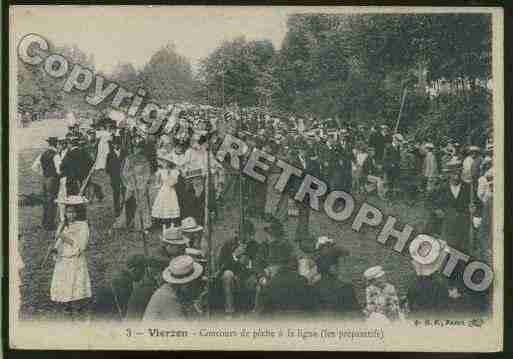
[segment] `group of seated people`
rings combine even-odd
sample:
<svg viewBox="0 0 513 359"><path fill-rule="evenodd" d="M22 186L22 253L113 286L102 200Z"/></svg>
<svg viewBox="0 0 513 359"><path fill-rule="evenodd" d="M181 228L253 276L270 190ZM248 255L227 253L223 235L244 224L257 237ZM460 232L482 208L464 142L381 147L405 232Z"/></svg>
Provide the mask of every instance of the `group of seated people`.
<svg viewBox="0 0 513 359"><path fill-rule="evenodd" d="M161 238L161 246L149 257L138 254L129 258L123 271L112 278L108 287L97 295L95 315L101 318L135 321L185 320L206 318L206 314L223 319L239 318L268 319L288 317L315 318L327 316L331 318L354 320L373 320L387 323L404 319L407 315L414 316L429 313L441 314L447 309L450 301L446 284L438 272L441 263L432 263L428 267L412 260L417 277L409 286L406 296L400 300L394 285L387 281L385 272L381 266L373 266L362 273L366 282L365 301L359 301L353 283L341 281L339 261L350 253L332 239L324 236L312 240L308 245L287 240L281 223L275 220L270 222L264 229L266 235L264 240L260 242L255 239L255 227L248 219L243 223L239 236L227 240L220 248L216 262L216 270L209 276L207 259L202 249L204 240L203 228L191 218L185 218L180 227L164 228Z"/></svg>

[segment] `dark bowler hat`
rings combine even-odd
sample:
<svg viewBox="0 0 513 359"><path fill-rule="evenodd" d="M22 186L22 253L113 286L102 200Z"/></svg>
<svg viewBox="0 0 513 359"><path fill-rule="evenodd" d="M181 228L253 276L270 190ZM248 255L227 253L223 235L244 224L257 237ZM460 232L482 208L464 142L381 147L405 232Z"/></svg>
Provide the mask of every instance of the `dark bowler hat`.
<svg viewBox="0 0 513 359"><path fill-rule="evenodd" d="M58 139L59 138L51 136L53 137L48 137L48 139L46 140L49 144L51 146L56 146L58 142Z"/></svg>

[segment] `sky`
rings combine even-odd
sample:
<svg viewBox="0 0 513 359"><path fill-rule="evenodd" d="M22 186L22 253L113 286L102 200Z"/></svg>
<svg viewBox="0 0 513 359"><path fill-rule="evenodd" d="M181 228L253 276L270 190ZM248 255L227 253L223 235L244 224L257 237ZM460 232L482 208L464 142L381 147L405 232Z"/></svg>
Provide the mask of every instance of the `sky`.
<svg viewBox="0 0 513 359"><path fill-rule="evenodd" d="M88 54L93 54L97 71L110 72L118 62L130 62L140 69L158 49L169 43L174 43L178 52L188 58L195 68L201 58L205 57L224 41L243 35L247 40L262 39L269 39L278 50L286 33L287 15L294 11L289 8L277 8L249 7L245 8L181 7L164 7L160 6L148 7L91 7L79 6L70 8L62 6L17 7L11 17L15 44L27 33L36 33L48 39L57 45L76 44L80 49Z"/></svg>

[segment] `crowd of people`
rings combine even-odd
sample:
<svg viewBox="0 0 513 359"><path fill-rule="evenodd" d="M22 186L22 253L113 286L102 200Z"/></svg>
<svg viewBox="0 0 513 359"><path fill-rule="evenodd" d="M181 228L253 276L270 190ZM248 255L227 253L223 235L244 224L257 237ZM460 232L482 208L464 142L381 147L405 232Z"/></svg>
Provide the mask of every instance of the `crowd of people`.
<svg viewBox="0 0 513 359"><path fill-rule="evenodd" d="M435 144L427 139L408 139L385 124L370 127L346 124L330 119L319 121L275 116L258 108L221 110L208 106L177 104L157 115L165 118L158 133L149 134L127 119L115 120L107 113L101 113L86 130L71 114L68 134L61 138L49 137L47 150L34 162L33 169L43 175L44 204L42 226L55 234L56 242L51 248L56 262L51 289L51 299L62 307L64 313L83 313L87 307L93 316L107 319L147 321L173 319L202 318L215 312L227 318L245 316L266 318L303 315L313 317L323 315L354 319L371 319L385 322L402 320L407 316L442 314L466 303L474 310L486 310L487 298L466 293L459 270L447 280L439 274L442 262L425 265L411 261L418 278L409 287L406 298L399 298L394 285L387 280L385 270L378 264L361 273L366 281L365 302L359 302L352 284L340 281L338 276L340 259L351 254L333 238L313 236L309 228L310 209L306 201L297 203L290 194L296 192L302 182L291 178L284 193L275 190L274 185L281 173L270 173L265 184L246 178L216 159L215 153L227 132L245 141L250 148L260 148L326 182L331 189L342 190L363 197L375 195L385 201L420 202L432 212L426 231L440 238L440 252L450 246L487 262L491 262L492 242L490 233L493 204L493 146L490 140L483 148L470 143L464 146L451 139ZM92 201L103 201L105 189L94 179L97 171L104 171L110 179L113 202L114 229L133 231L145 235L157 232L161 245L156 252L132 255L110 282L110 287L99 290L91 304L91 285L84 254L90 233L84 207ZM242 218L237 236L214 245L207 240L205 215L221 220L222 206L239 204ZM287 238L283 224L289 217L297 217L297 228L293 238ZM264 242L255 238L255 222L266 222ZM213 267L210 246L220 248ZM239 201L230 201L238 193Z"/></svg>

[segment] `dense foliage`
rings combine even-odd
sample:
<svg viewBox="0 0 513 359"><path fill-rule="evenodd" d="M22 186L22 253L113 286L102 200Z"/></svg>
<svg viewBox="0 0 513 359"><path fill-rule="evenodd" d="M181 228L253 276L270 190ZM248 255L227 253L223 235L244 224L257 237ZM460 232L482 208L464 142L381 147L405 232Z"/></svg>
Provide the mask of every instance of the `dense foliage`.
<svg viewBox="0 0 513 359"><path fill-rule="evenodd" d="M179 101L199 101L217 105L264 106L274 110L304 117L337 118L340 123L387 123L395 128L403 93L406 89L405 102L399 126L401 132L433 140L447 136L454 137L463 142L468 142L471 134L473 142L481 142L491 121L491 16L479 14L381 14L349 15L303 14L290 16L287 23L288 31L278 51L268 39L248 41L243 37L225 41L201 62L197 74L193 74L189 61L178 53L172 45L164 46L150 57L148 62L140 71L129 63L119 63L108 77L133 91L143 87L152 99L162 104ZM20 100L24 106L38 110L63 107L69 105L57 84L36 68L28 68L22 65L18 74ZM90 67L94 66L93 60L75 47L63 49Z"/></svg>

